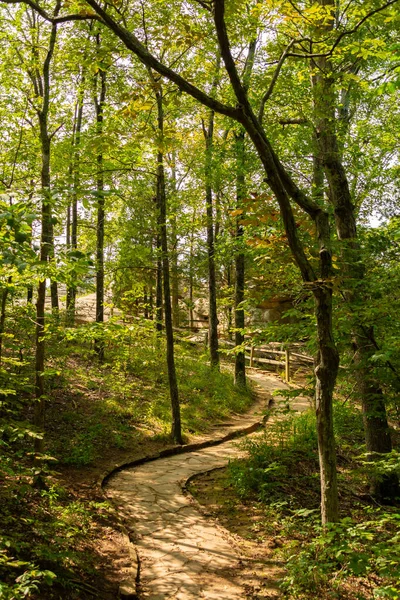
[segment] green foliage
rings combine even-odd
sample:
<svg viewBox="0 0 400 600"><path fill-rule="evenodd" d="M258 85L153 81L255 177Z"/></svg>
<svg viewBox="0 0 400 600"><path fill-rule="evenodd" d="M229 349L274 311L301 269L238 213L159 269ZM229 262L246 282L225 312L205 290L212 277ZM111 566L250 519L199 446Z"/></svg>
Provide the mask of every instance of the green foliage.
<svg viewBox="0 0 400 600"><path fill-rule="evenodd" d="M286 560L287 573L283 579L282 586L292 598L305 598L321 589L329 587L340 592L341 585L350 577L365 578L372 576L378 578L379 584L374 587L373 598L391 598L396 599L400 597L400 588L397 583L400 579L399 536L400 516L394 512L386 512L380 508L374 508L371 512L374 516L359 522L349 517L344 518L338 523L330 524L323 530L316 524L311 521L308 525L306 542L294 542L285 548L284 553ZM366 598L362 593L359 598Z"/></svg>
<svg viewBox="0 0 400 600"><path fill-rule="evenodd" d="M53 358L53 371L63 373L63 377L56 376L56 383L48 382L48 386L52 385L57 398L63 398L64 394L71 395L75 404L74 410L67 402L63 411L53 415L62 425L58 434L54 437L51 431L51 452L65 464L81 467L91 465L109 449L125 451L142 438L142 428L148 429L158 436L169 436L171 416L164 341L158 338L151 323L143 321L135 321L125 326L109 320L104 325L88 324L75 329L69 328L62 333L63 343L57 342L58 356ZM178 381L181 397L181 413L184 432L197 433L207 430L214 421L225 418L232 412L243 412L249 405L252 399L252 393L235 388L230 371L213 372L207 363L207 357L200 354L198 349L181 341L176 347L176 358ZM100 339L105 343L107 359L101 366L93 359L93 342ZM50 424L53 418L50 400ZM78 402L81 411L75 410Z"/></svg>
<svg viewBox="0 0 400 600"><path fill-rule="evenodd" d="M293 464L302 462L307 463L317 464L316 449L317 444L315 424L315 416L310 412L306 412L299 416L284 408L277 420L269 424L268 429L261 437L245 441L242 445L249 455L247 459L232 461L229 466L230 479L239 496L243 498L250 495L255 496L258 500L271 502L282 493L283 486L289 489L291 478L290 469ZM304 472L302 477L316 480L311 476Z"/></svg>
<svg viewBox="0 0 400 600"><path fill-rule="evenodd" d="M339 489L348 514L337 523L330 523L323 529L319 522L318 512L319 496L317 482L317 471L315 419L311 413L296 415L285 409L277 421L270 424L262 437L245 442L243 446L248 452L248 459L232 461L227 472L237 495L244 500L261 502L265 513L263 525L265 531L286 541L278 552L285 563L285 574L280 584L287 598L303 600L322 594L339 598L349 581L357 582L360 598L400 598L398 582L400 577L399 536L400 517L397 508L384 508L355 500L354 489L362 489L373 471L378 477L399 472L399 455L397 451L372 459L359 451L363 448L362 419L360 412L347 403L335 403L335 428L337 441L340 446L340 456L344 455L346 468L341 467L339 475ZM350 498L343 498L350 487Z"/></svg>
<svg viewBox="0 0 400 600"><path fill-rule="evenodd" d="M106 503L96 504L83 500L78 500L64 489L50 481L52 476L41 470L41 482L42 490L35 485L36 468L30 468L28 459L21 460L21 455L13 452L2 444L0 448L1 463L0 470L0 477L5 483L0 493L0 518L2 526L0 533L0 597L10 600L26 598L44 593L46 587L54 584L59 589L65 587L73 587L77 577L76 570L83 572L87 578L93 571L93 557L82 552L79 547L88 543L91 533L99 519L107 519L110 509Z"/></svg>

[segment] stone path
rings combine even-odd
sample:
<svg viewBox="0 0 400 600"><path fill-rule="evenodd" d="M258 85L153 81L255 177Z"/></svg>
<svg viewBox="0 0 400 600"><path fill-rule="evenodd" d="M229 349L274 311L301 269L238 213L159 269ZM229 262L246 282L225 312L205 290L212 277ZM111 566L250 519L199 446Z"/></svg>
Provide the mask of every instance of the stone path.
<svg viewBox="0 0 400 600"><path fill-rule="evenodd" d="M137 574L135 568L130 575L131 580L121 587L122 596L135 598L135 579L139 582L138 589L141 598L148 600L193 600L197 599L218 600L241 600L245 597L244 590L235 580L239 566L239 558L228 532L200 514L195 505L182 491L186 481L193 475L226 465L232 459L242 454L235 439L208 448L159 459L136 467L123 470L111 478L106 487L107 494L118 506L124 518L136 547L139 559ZM262 420L262 413L268 405L273 390L288 388L285 384L272 375L254 371L249 377L255 382L259 400L248 413L234 418L229 422L216 427L207 438L222 438L229 432L246 428ZM300 410L307 408L307 401L298 399L294 408Z"/></svg>

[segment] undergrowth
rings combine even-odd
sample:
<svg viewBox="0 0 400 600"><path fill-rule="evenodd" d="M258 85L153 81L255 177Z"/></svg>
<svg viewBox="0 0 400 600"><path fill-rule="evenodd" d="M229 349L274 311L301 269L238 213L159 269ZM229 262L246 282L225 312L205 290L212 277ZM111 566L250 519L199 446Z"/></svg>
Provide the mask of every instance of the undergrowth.
<svg viewBox="0 0 400 600"><path fill-rule="evenodd" d="M335 427L338 444L338 478L341 514L340 521L322 528L320 524L319 506L320 502L317 443L314 413L308 412L298 415L286 410L275 423L271 423L264 434L260 437L243 442L243 446L248 452L248 459L232 461L227 472L238 497L245 502L256 503L262 506L264 515L261 525L265 535L280 541L277 553L286 563L286 574L280 584L285 597L306 600L310 598L340 598L363 600L378 598L400 599L400 528L400 515L396 506L378 506L366 493L367 474L373 469L381 476L399 468L399 454L395 452L379 461L372 463L366 460L362 440L362 423L358 411L350 406L338 404L335 411L336 417Z"/></svg>
<svg viewBox="0 0 400 600"><path fill-rule="evenodd" d="M170 434L171 412L165 356L164 340L156 338L152 327L145 324L123 326L117 323L107 323L101 330L106 349L106 360L102 365L96 362L92 346L93 339L98 337L98 326L91 324L66 332L64 350L53 360L52 369L53 375L48 385L54 390L49 405L49 417L51 425L49 433L50 450L62 463L79 467L92 465L103 453L112 449L124 451L129 449L132 444L150 436L167 440ZM206 357L195 347L182 343L176 345L176 363L181 406L181 417L184 435L197 434L206 431L215 420L223 419L233 412L242 412L250 405L252 398L251 393L236 389L232 381L232 374L226 370L219 372L210 368Z"/></svg>
<svg viewBox="0 0 400 600"><path fill-rule="evenodd" d="M61 484L60 470L74 480L74 473L104 471L104 465L114 464L115 456L132 457L139 447L155 441L161 446L170 443L170 425L171 417L164 340L155 336L153 324L148 322L128 323L109 322L103 325L89 324L70 329L49 318L47 341L48 365L44 374L46 385L46 453L41 467L33 463L33 439L42 435L30 425L34 407L33 392L34 370L33 335L25 335L22 346L14 332L5 338L6 344L0 372L0 600L45 599L79 599L101 597L93 586L105 564L97 548L96 540L104 538L103 529L116 527L115 517L108 503L91 500L92 495L82 498ZM216 421L247 408L252 398L250 393L237 390L232 383L232 374L226 371L219 373L210 369L205 355L195 347L182 343L176 345L176 359L184 436L205 431ZM94 340L104 342L106 360L100 365L94 351ZM35 322L28 318L27 328Z"/></svg>

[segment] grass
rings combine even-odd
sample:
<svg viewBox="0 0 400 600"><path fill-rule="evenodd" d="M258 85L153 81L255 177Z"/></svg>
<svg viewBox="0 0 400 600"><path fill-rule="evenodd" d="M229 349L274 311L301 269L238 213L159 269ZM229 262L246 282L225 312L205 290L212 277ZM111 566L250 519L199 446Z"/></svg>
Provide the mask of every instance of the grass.
<svg viewBox="0 0 400 600"><path fill-rule="evenodd" d="M32 390L33 370L32 349L27 348L23 361L16 361L8 354L1 372L3 395L0 399L0 567L0 599L19 600L26 598L45 600L84 600L95 597L108 600L115 597L120 576L116 571L123 555L117 516L102 497L98 498L96 484L101 473L112 468L115 463L156 452L172 443L169 434L171 417L164 343L155 337L152 327L138 324L125 326L111 323L100 329L93 324L65 330L50 325L47 343L48 367L46 371L46 451L52 471L33 465L31 449L36 432L29 424L33 413ZM220 421L232 412L243 412L253 400L250 393L237 390L232 383L232 373L224 368L220 374L211 370L204 355L194 347L178 344L176 348L176 362L181 401L182 421L185 438L205 432L216 420ZM106 347L106 361L99 365L92 344L101 334ZM115 566L110 557L115 555Z"/></svg>
<svg viewBox="0 0 400 600"><path fill-rule="evenodd" d="M106 452L122 450L127 451L150 436L168 440L171 420L171 412L163 344L155 339L152 331L143 339L139 340L130 333L128 346L116 345L120 337L126 335L126 331L117 329L118 336L109 345L106 362L100 366L90 352L85 356L76 345L70 345L67 352L54 360L53 371L62 375L56 375L51 384L52 394L48 410L48 451L63 464L81 467L90 466ZM251 393L239 390L233 385L232 374L227 368L217 372L209 367L206 357L194 347L188 349L182 344L176 346L176 360L183 432L186 437L207 431L214 422L228 417L231 412L239 413L245 411L252 401Z"/></svg>

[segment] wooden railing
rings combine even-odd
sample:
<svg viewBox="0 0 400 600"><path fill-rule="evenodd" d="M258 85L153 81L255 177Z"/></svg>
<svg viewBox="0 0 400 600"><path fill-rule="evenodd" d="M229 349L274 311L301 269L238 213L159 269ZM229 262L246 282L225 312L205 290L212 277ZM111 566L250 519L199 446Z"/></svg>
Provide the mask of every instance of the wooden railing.
<svg viewBox="0 0 400 600"><path fill-rule="evenodd" d="M299 366L308 366L314 364L314 359L308 355L293 351L293 346L288 346L284 349L276 349L276 346L283 346L280 344L274 344L259 346L251 344L250 346L246 345L245 350L245 357L249 362L249 366L253 367L255 363L270 365L284 369L285 373L285 379L288 383L291 378L291 372L292 366L296 364ZM235 344L229 340L220 340L221 346L235 347ZM271 356L282 357L282 359L270 358ZM265 355L268 357L257 356L256 353ZM297 349L300 345L296 344L295 348Z"/></svg>

